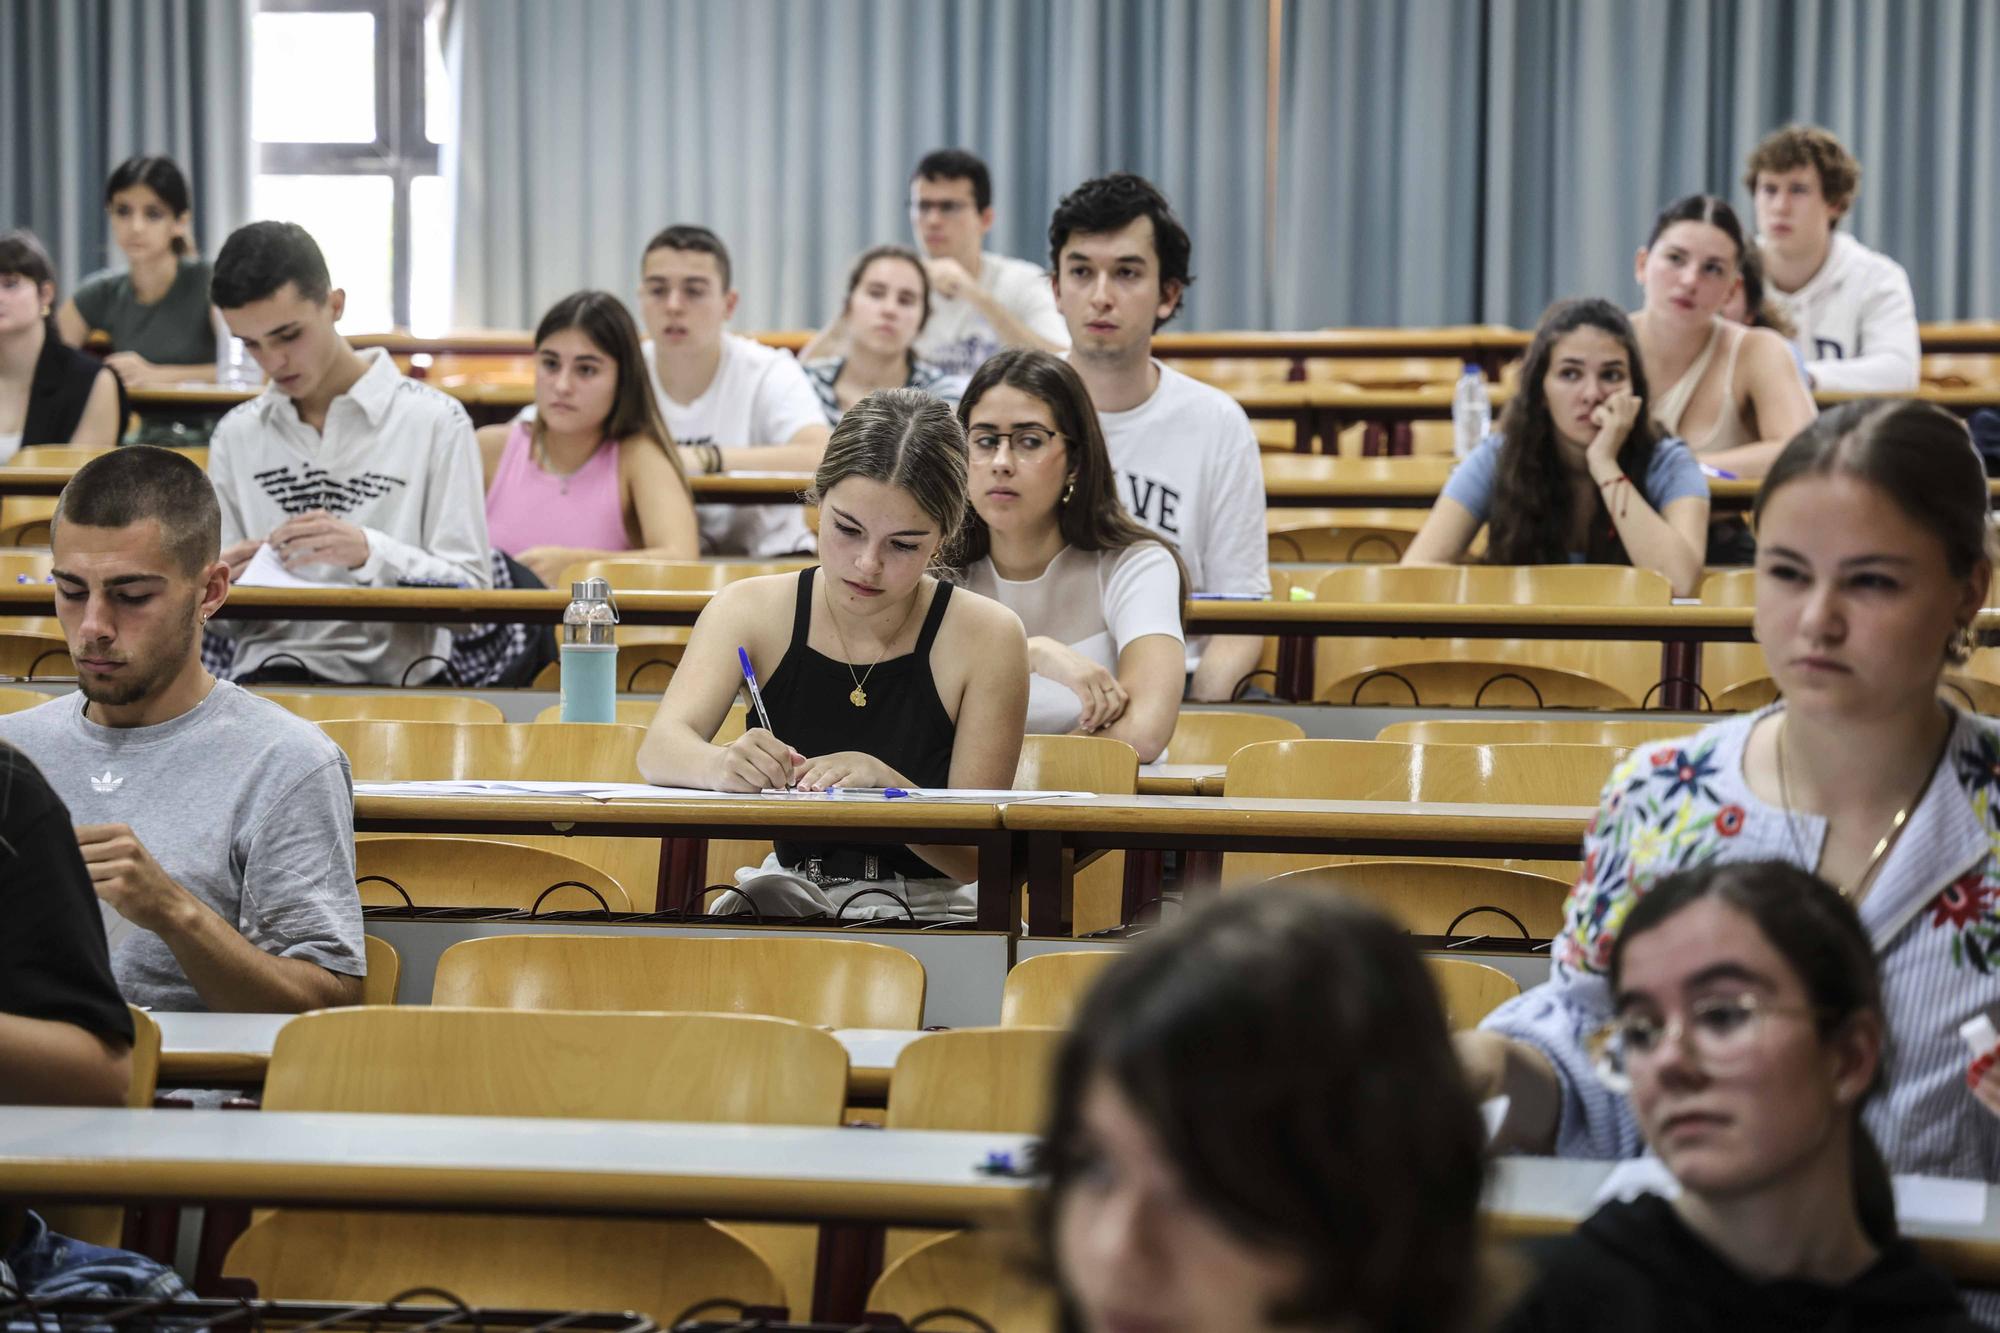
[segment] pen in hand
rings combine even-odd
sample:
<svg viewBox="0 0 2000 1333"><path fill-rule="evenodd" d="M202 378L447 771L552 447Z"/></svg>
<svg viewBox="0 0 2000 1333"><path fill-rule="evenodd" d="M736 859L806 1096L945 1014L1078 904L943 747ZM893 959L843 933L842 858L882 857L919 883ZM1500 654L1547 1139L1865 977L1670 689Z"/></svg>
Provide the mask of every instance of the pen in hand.
<svg viewBox="0 0 2000 1333"><path fill-rule="evenodd" d="M761 694L757 678L746 648L739 645L739 660L753 710L759 726L775 738L775 734ZM787 790L793 789L793 783L788 776L785 785Z"/></svg>

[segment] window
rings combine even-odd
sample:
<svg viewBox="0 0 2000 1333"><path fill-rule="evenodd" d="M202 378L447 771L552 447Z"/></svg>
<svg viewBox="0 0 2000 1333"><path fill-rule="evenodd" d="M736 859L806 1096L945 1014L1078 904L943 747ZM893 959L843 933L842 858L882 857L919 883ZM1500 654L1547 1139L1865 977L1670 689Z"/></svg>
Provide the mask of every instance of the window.
<svg viewBox="0 0 2000 1333"><path fill-rule="evenodd" d="M254 217L298 222L313 234L325 254L334 283L348 294L343 330L368 333L399 326L440 333L449 321L449 204L440 171L440 144L450 139L452 110L443 62L440 23L425 0L260 0L252 41L252 128L260 159L251 197Z"/></svg>

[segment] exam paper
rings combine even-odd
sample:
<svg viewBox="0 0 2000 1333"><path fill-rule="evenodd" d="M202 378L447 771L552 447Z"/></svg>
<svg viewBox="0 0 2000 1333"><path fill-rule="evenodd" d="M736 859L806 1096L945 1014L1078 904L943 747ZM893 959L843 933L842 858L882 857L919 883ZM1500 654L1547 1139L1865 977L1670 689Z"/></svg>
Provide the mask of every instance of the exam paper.
<svg viewBox="0 0 2000 1333"><path fill-rule="evenodd" d="M1895 1175L1892 1179L1898 1221L1906 1225L1914 1223L1959 1226L1979 1226L1985 1221L1988 1189L1984 1182L1913 1175ZM1682 1191L1678 1182L1658 1158L1646 1157L1621 1162L1608 1174L1593 1199L1593 1207L1613 1199L1627 1201L1649 1192L1671 1200Z"/></svg>
<svg viewBox="0 0 2000 1333"><path fill-rule="evenodd" d="M597 800L685 798L710 799L741 799L743 794L697 789L655 786L643 783L463 779L390 782L354 782L355 795L384 796L571 796Z"/></svg>
<svg viewBox="0 0 2000 1333"><path fill-rule="evenodd" d="M895 789L906 794L893 798L885 797L878 792L804 791L781 789L763 789L760 795L800 799L864 801L895 800L988 802L1059 798L1091 798L1095 793L1080 791L1047 790L967 789L906 787Z"/></svg>
<svg viewBox="0 0 2000 1333"><path fill-rule="evenodd" d="M233 586L251 586L291 588L347 587L354 586L350 583L304 578L288 569L277 556L267 541L259 547L241 575L232 580Z"/></svg>

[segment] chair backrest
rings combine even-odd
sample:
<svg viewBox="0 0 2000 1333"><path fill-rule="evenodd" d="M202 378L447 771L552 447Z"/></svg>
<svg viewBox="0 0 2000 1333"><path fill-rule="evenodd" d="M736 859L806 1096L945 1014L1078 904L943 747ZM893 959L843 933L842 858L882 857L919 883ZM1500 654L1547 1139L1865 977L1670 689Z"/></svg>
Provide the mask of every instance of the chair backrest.
<svg viewBox="0 0 2000 1333"><path fill-rule="evenodd" d="M1335 569L1322 577L1315 593L1319 601L1370 603L1401 602L1560 606L1666 606L1672 603L1671 583L1660 573L1638 567L1603 565L1500 565L1402 566L1357 565Z"/></svg>
<svg viewBox="0 0 2000 1333"><path fill-rule="evenodd" d="M34 549L0 549L0 583L15 587L22 583L43 584L51 573L53 556L51 551Z"/></svg>
<svg viewBox="0 0 2000 1333"><path fill-rule="evenodd" d="M1093 949L1055 952L1024 958L1010 969L1003 984L1001 1019L1002 1027L1031 1026L1063 1028L1069 1027L1083 999L1101 971L1119 956L1118 950Z"/></svg>
<svg viewBox="0 0 2000 1333"><path fill-rule="evenodd" d="M9 466L43 468L79 468L96 457L109 452L114 446L86 446L59 444L22 446L8 461Z"/></svg>
<svg viewBox="0 0 2000 1333"><path fill-rule="evenodd" d="M1163 759L1169 763L1227 764L1231 756L1243 746L1260 742L1304 738L1304 729L1294 722L1273 714L1242 711L1182 709Z"/></svg>
<svg viewBox="0 0 2000 1333"><path fill-rule="evenodd" d="M432 1004L524 1009L663 1010L773 1015L830 1028L916 1028L921 1026L925 989L924 966L904 950L861 940L815 939L768 935L740 938L643 936L630 938L539 934L469 939L444 950L436 970Z"/></svg>
<svg viewBox="0 0 2000 1333"><path fill-rule="evenodd" d="M616 703L615 721L619 724L645 728L650 726L659 709L659 700L621 700ZM732 704L711 742L718 744L726 744L741 736L745 728L746 704ZM560 722L561 704L556 702L541 710L534 719L537 724Z"/></svg>
<svg viewBox="0 0 2000 1333"><path fill-rule="evenodd" d="M846 1094L846 1051L831 1034L789 1020L740 1014L544 1012L412 1005L324 1010L285 1023L275 1040L262 1103L271 1110L513 1116L832 1126L840 1122Z"/></svg>
<svg viewBox="0 0 2000 1333"><path fill-rule="evenodd" d="M1444 1002L1448 1024L1453 1031L1473 1029L1492 1010L1522 992L1519 983L1500 969L1466 959L1428 955L1425 959Z"/></svg>
<svg viewBox="0 0 2000 1333"><path fill-rule="evenodd" d="M126 1209L115 1205L37 1205L45 1220L56 1233L92 1244L115 1248L122 1243ZM125 1106L129 1109L147 1109L152 1107L157 1087L162 1044L161 1029L149 1013L127 1004L134 1030Z"/></svg>
<svg viewBox="0 0 2000 1333"><path fill-rule="evenodd" d="M1267 555L1271 561L1393 564L1401 558L1415 534L1406 528L1349 521L1336 523L1301 523L1269 526L1267 530Z"/></svg>
<svg viewBox="0 0 2000 1333"><path fill-rule="evenodd" d="M319 725L347 754L356 781L396 781L452 779L524 779L565 781L640 781L635 759L645 729L633 726L590 724L528 724L371 720L327 720Z"/></svg>
<svg viewBox="0 0 2000 1333"><path fill-rule="evenodd" d="M1025 736L1015 777L1018 790L1072 790L1106 794L1130 794L1135 792L1139 767L1136 750L1126 742L1106 737L1037 734Z"/></svg>
<svg viewBox="0 0 2000 1333"><path fill-rule="evenodd" d="M1574 744L1628 748L1687 734L1696 727L1688 722L1665 717L1657 721L1628 720L1552 719L1426 718L1389 724L1376 734L1377 741L1413 744Z"/></svg>
<svg viewBox="0 0 2000 1333"><path fill-rule="evenodd" d="M1608 774L1625 751L1620 746L1559 744L1417 745L1382 741L1304 740L1259 743L1239 750L1228 765L1227 788L1232 797L1569 805L1595 805Z"/></svg>
<svg viewBox="0 0 2000 1333"><path fill-rule="evenodd" d="M574 563L564 570L560 581L563 585L593 577L605 578L615 591L714 591L741 579L795 571L814 562L806 559L763 561L682 561L620 557L605 557Z"/></svg>
<svg viewBox="0 0 2000 1333"><path fill-rule="evenodd" d="M12 713L41 705L56 696L41 691L11 687L0 687L0 714Z"/></svg>
<svg viewBox="0 0 2000 1333"><path fill-rule="evenodd" d="M1571 885L1555 877L1490 865L1428 861L1361 861L1299 869L1275 876L1270 883L1316 891L1339 893L1369 902L1416 934L1460 939L1490 936L1544 940L1552 938L1562 929L1564 905Z"/></svg>
<svg viewBox="0 0 2000 1333"><path fill-rule="evenodd" d="M388 941L372 935L364 935L365 958L368 971L364 982L362 1004L367 1005L392 1005L396 1003L400 976L400 954Z"/></svg>
<svg viewBox="0 0 2000 1333"><path fill-rule="evenodd" d="M898 1316L911 1326L948 1333L984 1328L1016 1333L1056 1333L1061 1326L1055 1294L1047 1284L1034 1279L1026 1249L1010 1231L981 1230L948 1233L915 1248L888 1266L871 1289L867 1303L869 1311ZM964 1311L982 1322L977 1324L944 1311Z"/></svg>
<svg viewBox="0 0 2000 1333"><path fill-rule="evenodd" d="M361 839L356 844L357 885L364 907L483 907L547 913L596 910L631 912L630 893L612 876L578 859L544 848L496 841L415 836L386 836Z"/></svg>
<svg viewBox="0 0 2000 1333"><path fill-rule="evenodd" d="M928 1034L910 1043L900 1054L890 1080L885 1124L891 1128L1010 1133L1038 1133L1045 1127L1055 1059L1064 1035L1061 1028L1016 1026L960 1029Z"/></svg>
<svg viewBox="0 0 2000 1333"><path fill-rule="evenodd" d="M386 693L331 692L314 694L255 691L296 715L312 721L343 720L385 720L466 723L504 723L505 715L495 703L475 697L416 689Z"/></svg>
<svg viewBox="0 0 2000 1333"><path fill-rule="evenodd" d="M66 638L62 634L14 630L0 633L0 675L22 679L60 678L76 676L75 668L70 656Z"/></svg>
<svg viewBox="0 0 2000 1333"><path fill-rule="evenodd" d="M1709 643L1702 646L1702 685L1715 711L1740 711L1761 707L1777 696L1761 646L1754 643ZM1731 569L1708 574L1700 588L1700 600L1704 606L1733 607L1755 607L1756 570L1752 569Z"/></svg>

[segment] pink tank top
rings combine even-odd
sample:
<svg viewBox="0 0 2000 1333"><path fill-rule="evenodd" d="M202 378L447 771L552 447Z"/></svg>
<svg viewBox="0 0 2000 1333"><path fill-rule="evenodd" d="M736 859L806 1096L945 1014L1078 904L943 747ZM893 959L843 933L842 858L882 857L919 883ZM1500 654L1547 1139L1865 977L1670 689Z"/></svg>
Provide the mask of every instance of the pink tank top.
<svg viewBox="0 0 2000 1333"><path fill-rule="evenodd" d="M529 423L517 421L510 432L486 499L490 543L512 557L538 546L562 546L584 549L618 551L631 549L622 511L617 442L605 441L576 473L563 477L551 476L533 461Z"/></svg>

